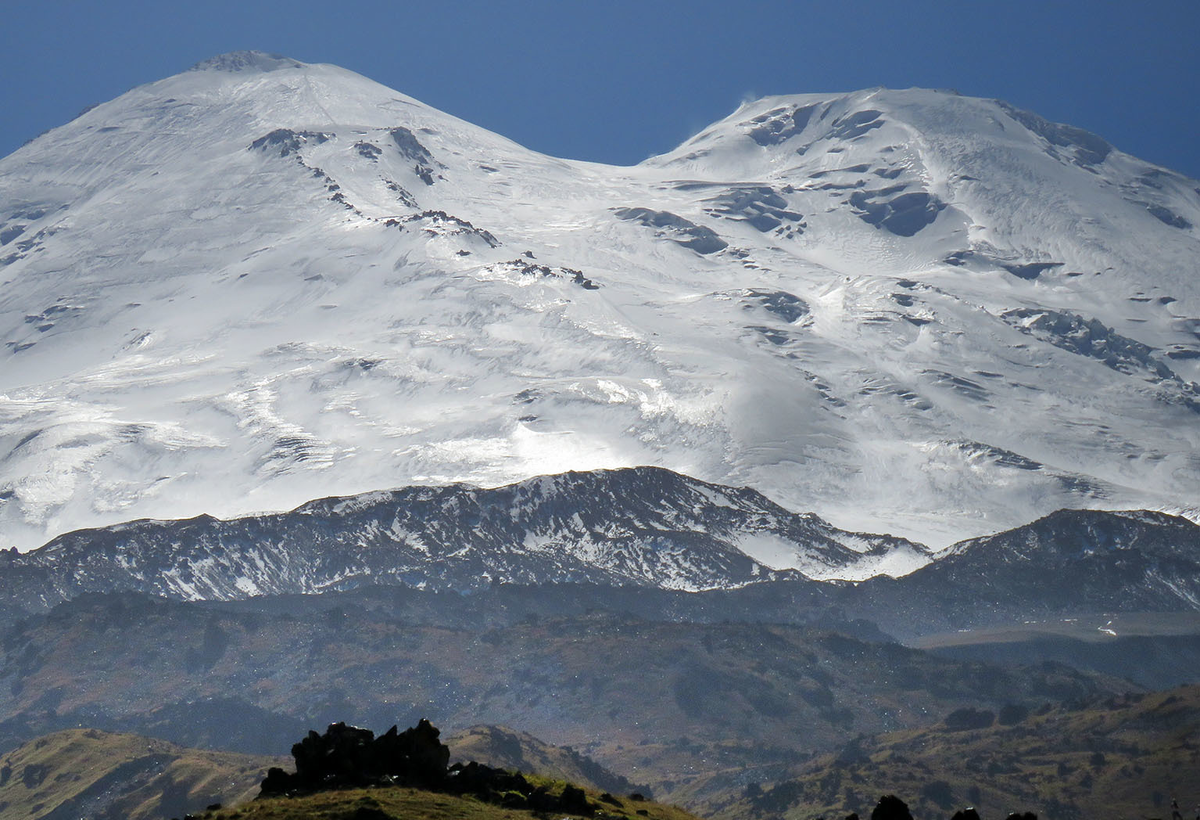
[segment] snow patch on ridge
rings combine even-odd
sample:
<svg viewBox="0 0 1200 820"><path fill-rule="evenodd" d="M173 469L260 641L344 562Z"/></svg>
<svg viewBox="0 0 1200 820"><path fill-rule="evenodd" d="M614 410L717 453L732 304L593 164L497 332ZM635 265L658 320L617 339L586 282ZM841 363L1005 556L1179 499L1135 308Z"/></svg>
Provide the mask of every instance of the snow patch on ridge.
<svg viewBox="0 0 1200 820"><path fill-rule="evenodd" d="M264 72L285 69L305 69L306 64L280 54L249 50L243 50L218 55L195 64L189 71L249 72L254 71Z"/></svg>

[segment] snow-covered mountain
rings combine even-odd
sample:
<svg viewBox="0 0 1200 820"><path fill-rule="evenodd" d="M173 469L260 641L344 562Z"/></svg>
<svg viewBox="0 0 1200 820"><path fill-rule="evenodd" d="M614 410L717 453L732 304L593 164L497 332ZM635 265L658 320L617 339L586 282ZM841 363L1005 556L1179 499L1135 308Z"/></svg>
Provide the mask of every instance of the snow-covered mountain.
<svg viewBox="0 0 1200 820"><path fill-rule="evenodd" d="M421 612L477 625L501 613L512 622L531 612L636 611L641 617L707 621L743 618L765 622L836 621L844 626L857 617L900 637L1108 612L1194 613L1200 610L1200 526L1184 518L1148 511L1062 510L1016 529L956 544L934 560L927 548L894 537L845 532L810 514L789 513L752 489L718 486L656 467L564 473L491 489L465 485L419 486L311 501L291 511L223 520L207 516L178 521L144 520L66 534L31 552L0 551L0 621L41 611L91 593L137 593L190 601L221 601L338 592L337 600L423 600Z"/></svg>
<svg viewBox="0 0 1200 820"><path fill-rule="evenodd" d="M892 634L903 637L986 626L1011 626L1084 613L1149 612L1200 613L1200 526L1185 518L1147 511L1061 510L1013 530L956 544L931 563L898 580L880 576L858 585L843 598L851 614L875 619Z"/></svg>
<svg viewBox="0 0 1200 820"><path fill-rule="evenodd" d="M1096 136L996 102L925 89L775 97L750 102L672 152L624 169L542 156L348 71L254 52L222 56L93 108L0 161L0 534L24 550L69 530L146 517L229 516L403 484L469 482L488 487L559 471L658 465L714 482L752 486L791 509L813 511L845 530L895 533L936 545L1022 523L1064 505L1195 510L1200 478L1200 183L1122 153Z"/></svg>
<svg viewBox="0 0 1200 820"><path fill-rule="evenodd" d="M0 552L0 609L40 610L89 592L135 591L186 600L231 600L261 595L307 594L377 585L475 592L494 583L533 585L567 583L682 590L729 589L766 581L842 578L858 580L884 573L903 575L930 562L929 551L902 539L841 531L813 515L789 513L752 490L717 486L658 468L616 469L540 477L493 490L461 485L419 487L312 501L292 511L222 521L207 515L184 521L140 521L67 534L30 553Z"/></svg>

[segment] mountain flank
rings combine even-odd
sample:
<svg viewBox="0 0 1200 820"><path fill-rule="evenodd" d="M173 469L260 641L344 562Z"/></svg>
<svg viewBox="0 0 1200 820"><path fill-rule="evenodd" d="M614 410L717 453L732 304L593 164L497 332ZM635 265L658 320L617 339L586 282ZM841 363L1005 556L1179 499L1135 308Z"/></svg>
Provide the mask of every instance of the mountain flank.
<svg viewBox="0 0 1200 820"><path fill-rule="evenodd" d="M891 643L821 629L756 623L679 623L598 612L569 617L537 616L494 627L426 625L379 609L306 595L277 610L275 602L185 603L125 594L84 598L21 622L3 635L0 682L0 727L9 738L24 739L78 724L156 734L185 744L203 741L222 748L261 749L259 735L292 737L296 729L340 720L367 726L428 717L452 732L481 723L514 726L556 745L569 746L615 773L670 800L708 771L779 766L816 752L838 748L849 735L924 726L961 707L996 710L1007 703L1081 702L1139 689L1126 681L1051 663L1011 668L946 659Z"/></svg>
<svg viewBox="0 0 1200 820"><path fill-rule="evenodd" d="M90 820L158 820L191 812L215 803L240 803L254 798L269 767L282 764L284 759L189 748L154 738L86 729L72 729L34 739L0 757L0 817L39 820L86 817Z"/></svg>
<svg viewBox="0 0 1200 820"><path fill-rule="evenodd" d="M738 800L709 802L701 812L715 818L786 818L839 817L855 812L865 815L882 789L905 796L917 817L945 817L965 805L974 805L983 816L1002 817L1019 808L1056 820L1082 820L1099 817L1169 817L1172 798L1186 811L1200 803L1200 783L1194 776L1200 764L1200 687L1192 686L1161 692L1114 697L1082 708L1049 706L1030 710L1011 706L995 711L953 713L935 727L851 739L841 750L798 765L790 775L746 788Z"/></svg>
<svg viewBox="0 0 1200 820"><path fill-rule="evenodd" d="M735 770L710 772L710 784L695 791L702 816L718 818L806 818L870 812L881 794L901 794L916 817L945 817L969 804L985 817L1003 817L1016 808L1053 818L1081 819L1096 816L1144 816L1166 811L1172 798L1184 805L1200 796L1188 775L1200 761L1194 740L1200 728L1200 687L1192 686L1158 693L1120 695L1068 706L1047 704L1032 709L1011 702L999 710L965 708L949 713L940 723L918 730L856 736L839 749L774 771L757 767L743 772L739 786ZM284 765L284 760L188 749L149 738L79 729L39 738L0 757L0 815L45 820L67 816L101 820L156 818L175 816L299 818L322 817L402 818L412 816L457 817L524 817L500 804L517 796L497 793L483 801L401 786L323 791L281 799L254 799L267 767ZM581 813L602 818L690 817L635 795L588 786L578 793L589 805ZM554 754L549 747L508 730L481 726L460 735L459 750L502 747L515 738ZM525 773L527 786L560 795L567 785L562 779ZM449 771L487 772L474 764ZM490 758L498 776L507 777L497 758Z"/></svg>
<svg viewBox="0 0 1200 820"><path fill-rule="evenodd" d="M594 761L570 748L547 744L528 734L504 726L474 726L445 738L451 754L451 763L464 763L473 760L495 768L537 774L546 778L573 783L593 791L617 794L639 793L648 796L652 794L648 787L638 785L604 768Z"/></svg>

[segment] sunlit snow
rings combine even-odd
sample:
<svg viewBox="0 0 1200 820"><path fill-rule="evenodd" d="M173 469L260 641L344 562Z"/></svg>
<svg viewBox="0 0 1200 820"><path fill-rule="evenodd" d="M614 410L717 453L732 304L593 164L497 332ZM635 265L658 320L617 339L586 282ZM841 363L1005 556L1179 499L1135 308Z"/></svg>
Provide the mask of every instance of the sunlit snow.
<svg viewBox="0 0 1200 820"><path fill-rule="evenodd" d="M899 534L934 546L1023 523L1062 506L1195 510L1200 470L1200 183L1125 155L1097 138L991 101L920 89L774 97L751 102L672 152L624 169L543 156L340 68L242 53L128 92L0 159L0 533L23 550L68 530L126 520L287 509L311 498L424 482L504 483L544 473L653 463L718 483L753 486L792 510L811 510L846 530ZM795 566L786 545L745 543L767 566ZM901 555L876 570L904 572ZM201 594L177 577L180 594Z"/></svg>

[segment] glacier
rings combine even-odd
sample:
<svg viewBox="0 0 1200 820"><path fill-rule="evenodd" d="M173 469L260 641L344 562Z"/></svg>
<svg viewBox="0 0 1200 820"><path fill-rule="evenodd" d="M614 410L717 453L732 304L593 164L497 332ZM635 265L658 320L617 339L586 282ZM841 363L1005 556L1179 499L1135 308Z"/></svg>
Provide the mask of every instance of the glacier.
<svg viewBox="0 0 1200 820"><path fill-rule="evenodd" d="M752 486L788 509L811 511L845 531L890 533L937 547L1018 525L1062 507L1147 508L1197 516L1200 458L1200 183L1122 152L1097 136L991 100L915 88L753 99L674 150L625 168L544 156L339 67L240 51L133 90L32 141L0 162L0 537L24 551L71 530L143 518L226 517L293 508L310 499L418 484L502 485L550 473L655 465L719 484ZM768 565L787 560L768 539L742 545Z"/></svg>

